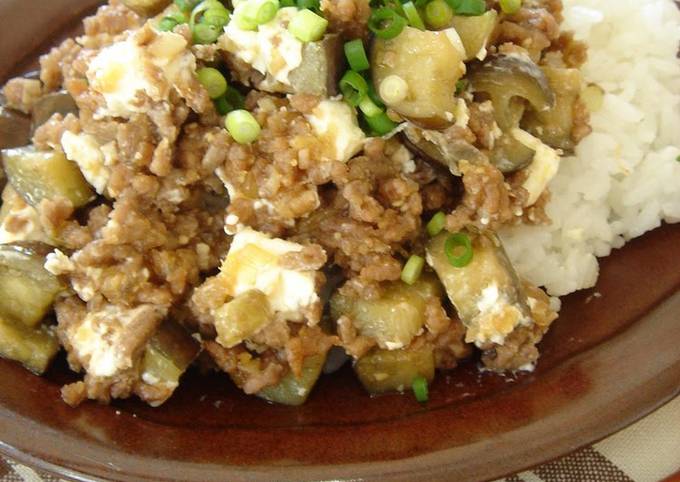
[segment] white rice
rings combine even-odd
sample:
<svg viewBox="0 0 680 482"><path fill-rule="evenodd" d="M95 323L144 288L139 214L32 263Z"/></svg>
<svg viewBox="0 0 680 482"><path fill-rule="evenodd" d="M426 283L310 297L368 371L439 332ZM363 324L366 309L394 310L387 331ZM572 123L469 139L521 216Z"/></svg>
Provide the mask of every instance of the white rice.
<svg viewBox="0 0 680 482"><path fill-rule="evenodd" d="M574 157L563 158L559 172L551 184L552 199L546 208L553 224L546 226L512 228L502 233L506 248L521 275L538 285L545 286L552 295L560 296L595 285L599 270L597 257L607 256L613 248L620 248L627 241L659 226L664 221L671 223L680 221L680 104L680 63L676 57L680 43L680 11L672 0L565 0L565 28L575 30L577 38L586 41L589 46L589 59L583 70L587 82L597 83L605 92L603 108L592 115L593 133L581 142Z"/></svg>

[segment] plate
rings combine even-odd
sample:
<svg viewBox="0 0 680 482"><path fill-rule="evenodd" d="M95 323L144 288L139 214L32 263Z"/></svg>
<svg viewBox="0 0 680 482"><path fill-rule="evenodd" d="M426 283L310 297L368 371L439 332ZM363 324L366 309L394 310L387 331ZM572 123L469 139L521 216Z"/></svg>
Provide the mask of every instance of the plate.
<svg viewBox="0 0 680 482"><path fill-rule="evenodd" d="M474 360L434 381L429 404L419 405L412 396L387 395L370 399L347 367L334 376L323 376L307 404L298 408L277 406L243 395L222 375L203 376L192 372L167 404L155 410L133 400L119 401L108 407L89 402L74 410L60 401L60 385L76 380L62 359L41 379L12 363L0 359L0 451L12 458L73 479L181 481L230 480L336 480L493 479L558 457L606 436L630 424L680 393L680 331L677 318L680 311L680 225L664 226L636 240L603 261L600 280L596 288L564 297L561 316L541 344L542 357L536 372L515 376L480 373ZM78 0L0 0L0 60L0 78L29 68L37 53L75 25L75 21L97 2Z"/></svg>

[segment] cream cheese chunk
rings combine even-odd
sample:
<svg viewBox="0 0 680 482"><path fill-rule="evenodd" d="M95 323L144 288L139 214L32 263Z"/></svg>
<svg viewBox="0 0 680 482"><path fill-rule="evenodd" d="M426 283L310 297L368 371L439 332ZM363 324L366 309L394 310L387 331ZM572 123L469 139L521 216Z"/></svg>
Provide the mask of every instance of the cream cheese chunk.
<svg viewBox="0 0 680 482"><path fill-rule="evenodd" d="M177 82L181 82L187 72L196 72L196 58L187 50L188 42L181 35L170 32L161 32L150 44L142 46L137 43L134 36L123 41L117 42L103 49L91 60L87 73L87 78L93 90L102 94L107 106L98 110L97 116L129 117L133 114L144 111L144 102L140 94L144 94L154 101L166 100L169 94L169 88Z"/></svg>
<svg viewBox="0 0 680 482"><path fill-rule="evenodd" d="M346 162L363 148L366 136L359 126L355 113L351 107L341 100L322 100L313 110L311 114L305 116L316 134L324 143L326 147L325 152L326 156L332 160Z"/></svg>
<svg viewBox="0 0 680 482"><path fill-rule="evenodd" d="M249 228L245 228L234 236L229 252L222 265L220 275L231 297L235 297L251 290L259 290L265 294L274 312L291 321L300 321L304 319L304 311L320 301L316 290L316 271L301 271L285 268L280 263L282 257L288 253L302 251L303 245L268 236Z"/></svg>
<svg viewBox="0 0 680 482"><path fill-rule="evenodd" d="M62 148L67 158L77 164L88 183L93 186L98 194L104 194L111 174L108 164L105 152L94 137L88 134L75 134L67 130L62 136L61 141Z"/></svg>
<svg viewBox="0 0 680 482"><path fill-rule="evenodd" d="M525 205L530 206L534 204L547 187L550 182L558 172L560 161L560 155L556 150L546 145L537 138L523 130L519 129L513 129L512 134L518 141L530 149L535 151L534 157L532 162L526 169L527 177L522 186L530 194Z"/></svg>
<svg viewBox="0 0 680 482"><path fill-rule="evenodd" d="M264 75L271 75L273 79L285 85L290 85L289 73L301 65L303 44L288 31L287 26L289 22L298 11L297 7L288 7L279 9L275 17L270 21L261 25L255 30L244 30L238 27L238 18L248 6L248 1L242 1L237 4L231 20L225 28L225 33L219 40L219 46Z"/></svg>

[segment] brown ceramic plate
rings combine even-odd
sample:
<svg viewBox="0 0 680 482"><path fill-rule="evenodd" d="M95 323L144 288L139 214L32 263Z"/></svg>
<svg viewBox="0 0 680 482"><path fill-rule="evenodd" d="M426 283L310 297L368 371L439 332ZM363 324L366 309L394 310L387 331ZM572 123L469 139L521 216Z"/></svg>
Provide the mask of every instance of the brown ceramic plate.
<svg viewBox="0 0 680 482"><path fill-rule="evenodd" d="M173 398L160 409L152 409L132 400L108 406L89 403L73 410L60 401L59 386L74 379L61 360L44 378L37 378L11 362L0 361L0 450L11 457L74 479L199 481L212 480L338 480L490 479L555 458L621 429L680 393L680 254L680 225L663 227L626 246L604 261L596 298L593 290L565 297L561 316L543 342L541 363L534 373L511 378L479 373L474 362L440 378L432 385L430 403L420 406L411 396L390 395L369 399L347 368L334 376L322 378L306 406L298 408L275 406L239 393L223 376L204 377L192 372ZM0 0L0 79L28 67L35 54L98 2L91 0Z"/></svg>

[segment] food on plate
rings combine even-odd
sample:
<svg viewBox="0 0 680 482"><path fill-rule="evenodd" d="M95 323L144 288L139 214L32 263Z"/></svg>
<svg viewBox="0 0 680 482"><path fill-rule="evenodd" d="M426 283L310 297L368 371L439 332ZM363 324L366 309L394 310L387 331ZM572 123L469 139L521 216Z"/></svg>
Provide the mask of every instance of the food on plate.
<svg viewBox="0 0 680 482"><path fill-rule="evenodd" d="M680 78L676 59L678 14L669 0L643 0L644 8L671 12L661 31L675 33L633 45L617 2L594 5L590 0L452 1L401 2L357 0L112 0L84 21L84 34L56 46L40 58L40 73L8 80L0 104L0 146L4 170L0 214L0 355L42 375L61 348L71 369L83 378L62 388L62 397L69 405L135 396L155 407L167 401L194 367L223 373L224 382L269 402L297 406L308 401L320 376L329 376L348 362L368 394L411 391L418 402L428 401L428 385L467 359L498 373L533 370L539 358L539 343L559 314L559 295L594 285L598 272L594 257L663 221L680 220L680 142L669 126L678 121L678 92L670 89L661 115L650 106L644 85L667 87ZM604 38L611 35L659 72L655 74L630 64L624 47L613 52ZM665 175L663 190L649 188L655 170ZM655 42L667 46L672 55L650 50ZM616 80L619 63L633 72ZM616 171L617 152L627 159Z"/></svg>

